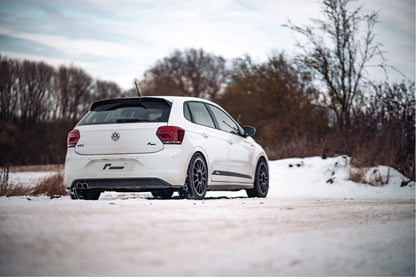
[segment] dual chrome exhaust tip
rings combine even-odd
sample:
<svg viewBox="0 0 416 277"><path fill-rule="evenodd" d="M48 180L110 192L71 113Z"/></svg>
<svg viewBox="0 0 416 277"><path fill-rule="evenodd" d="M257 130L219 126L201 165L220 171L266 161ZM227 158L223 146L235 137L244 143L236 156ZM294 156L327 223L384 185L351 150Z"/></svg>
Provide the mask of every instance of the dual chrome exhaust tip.
<svg viewBox="0 0 416 277"><path fill-rule="evenodd" d="M76 186L76 188L81 189L88 189L89 187L88 183L86 182L78 182Z"/></svg>

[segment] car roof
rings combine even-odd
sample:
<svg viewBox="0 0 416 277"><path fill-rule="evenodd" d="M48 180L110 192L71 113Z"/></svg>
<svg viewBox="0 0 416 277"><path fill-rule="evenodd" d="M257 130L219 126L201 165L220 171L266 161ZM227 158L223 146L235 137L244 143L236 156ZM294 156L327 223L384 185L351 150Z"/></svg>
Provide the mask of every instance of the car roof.
<svg viewBox="0 0 416 277"><path fill-rule="evenodd" d="M209 100L201 98L184 96L141 96L139 97L129 97L119 98L105 99L106 100L110 100L129 99L134 99L153 98L158 98L167 100L171 102L176 102L195 101L199 101L213 104L217 105L216 104ZM97 102L104 101L104 99L102 100L98 100L93 102Z"/></svg>
<svg viewBox="0 0 416 277"><path fill-rule="evenodd" d="M208 103L217 107L222 108L219 105L209 100L201 98L194 97L180 96L142 96L138 97L131 97L115 98L99 100L92 102L92 103L89 109L91 111L93 107L102 103L103 103L114 100L114 101L130 99L130 100L139 99L162 99L167 101L171 103L177 103L174 105L181 105L181 103L183 103L187 101L195 101Z"/></svg>
<svg viewBox="0 0 416 277"><path fill-rule="evenodd" d="M178 100L182 102L189 101L200 101L209 103L213 103L212 101L202 98L195 97L181 96L156 96L154 97L159 97L168 100L170 99L174 101L178 101Z"/></svg>

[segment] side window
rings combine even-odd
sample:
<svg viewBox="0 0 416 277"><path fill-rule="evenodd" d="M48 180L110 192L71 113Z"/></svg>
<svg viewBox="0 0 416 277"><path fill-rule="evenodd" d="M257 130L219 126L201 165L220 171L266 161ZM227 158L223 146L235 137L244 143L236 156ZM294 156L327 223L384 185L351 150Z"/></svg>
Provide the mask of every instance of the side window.
<svg viewBox="0 0 416 277"><path fill-rule="evenodd" d="M187 120L192 121L192 120L189 108L188 103L184 103L184 116Z"/></svg>
<svg viewBox="0 0 416 277"><path fill-rule="evenodd" d="M189 107L191 115L192 113L192 118L194 123L206 126L213 128L215 128L215 125L207 109L203 103L197 102L187 102L187 103ZM186 109L185 111L185 118L186 116Z"/></svg>
<svg viewBox="0 0 416 277"><path fill-rule="evenodd" d="M233 119L232 119L223 111L215 106L211 105L209 105L210 109L212 112L217 122L219 129L220 129L227 132L235 134L240 134L240 129Z"/></svg>

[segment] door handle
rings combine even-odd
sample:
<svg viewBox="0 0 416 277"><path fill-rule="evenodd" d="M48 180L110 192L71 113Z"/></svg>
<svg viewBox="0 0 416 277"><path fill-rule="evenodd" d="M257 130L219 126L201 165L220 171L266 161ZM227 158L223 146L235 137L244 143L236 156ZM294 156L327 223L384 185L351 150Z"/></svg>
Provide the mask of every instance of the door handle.
<svg viewBox="0 0 416 277"><path fill-rule="evenodd" d="M226 141L231 145L233 144L233 142L230 138L229 140Z"/></svg>
<svg viewBox="0 0 416 277"><path fill-rule="evenodd" d="M204 131L201 135L203 136L201 137L208 138L208 136Z"/></svg>

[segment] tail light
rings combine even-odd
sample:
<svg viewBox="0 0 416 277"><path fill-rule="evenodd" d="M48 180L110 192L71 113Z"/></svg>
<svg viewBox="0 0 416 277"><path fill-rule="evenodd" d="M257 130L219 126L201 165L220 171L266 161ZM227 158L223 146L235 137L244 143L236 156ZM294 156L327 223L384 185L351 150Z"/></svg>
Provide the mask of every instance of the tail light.
<svg viewBox="0 0 416 277"><path fill-rule="evenodd" d="M158 129L156 134L163 144L181 144L183 140L185 132L186 131L181 128L173 126L163 126Z"/></svg>
<svg viewBox="0 0 416 277"><path fill-rule="evenodd" d="M68 148L73 147L75 147L78 142L80 138L80 134L78 130L74 129L76 130L73 130L68 133L67 142L67 146Z"/></svg>

